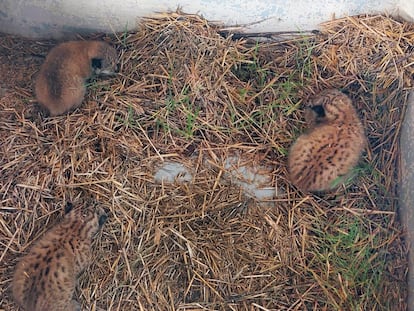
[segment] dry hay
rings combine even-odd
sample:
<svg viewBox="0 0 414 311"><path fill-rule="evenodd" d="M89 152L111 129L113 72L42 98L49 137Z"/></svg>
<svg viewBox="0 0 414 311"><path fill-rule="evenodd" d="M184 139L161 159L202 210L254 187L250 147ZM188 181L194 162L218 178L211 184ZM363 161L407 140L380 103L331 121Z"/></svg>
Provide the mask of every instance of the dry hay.
<svg viewBox="0 0 414 311"><path fill-rule="evenodd" d="M349 310L404 310L406 306L406 254L397 215L398 137L408 91L412 83L412 43L414 39L414 26L382 16L356 16L325 23L320 33L275 43L252 43L219 36L220 27L197 16L177 12L144 19L138 32L118 34L113 40L121 54L121 75L113 79L92 81L87 99L82 107L67 116L44 118L33 101L30 78L41 63L36 54L45 54L55 42L33 42L9 36L1 36L2 61L2 75L20 70L21 76L8 75L10 82L3 81L0 117L1 273L0 304L2 309L15 310L8 288L16 260L45 229L60 217L66 200L76 203L99 201L111 216L94 246L96 254L93 264L81 277L77 294L85 306L110 310ZM308 96L328 86L341 88L355 100L367 132L369 147L357 169L357 176L350 185L326 196L305 195L288 184L286 168L287 150L294 139L304 128L301 105ZM245 162L273 166L273 184L285 188L285 194L264 205L246 197L238 187L223 179L223 159L237 153L243 154ZM191 182L167 184L154 182L155 169L166 160L173 160L184 164L196 172Z"/></svg>

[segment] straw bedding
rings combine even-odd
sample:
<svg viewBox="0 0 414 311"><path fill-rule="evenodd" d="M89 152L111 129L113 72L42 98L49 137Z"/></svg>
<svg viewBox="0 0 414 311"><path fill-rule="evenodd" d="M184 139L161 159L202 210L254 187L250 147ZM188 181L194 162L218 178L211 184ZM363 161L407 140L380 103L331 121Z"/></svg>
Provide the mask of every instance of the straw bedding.
<svg viewBox="0 0 414 311"><path fill-rule="evenodd" d="M110 41L120 51L121 73L116 78L91 80L83 106L66 116L48 118L40 111L32 94L32 79L47 52L56 42L37 42L1 35L0 186L1 203L0 224L0 307L5 310L16 310L9 289L14 264L35 239L62 217L65 203L86 204L96 200L108 211L109 219L94 245L94 263L80 277L77 294L87 310L384 310L404 310L406 306L406 252L397 212L399 132L407 95L412 86L414 26L383 16L357 16L327 22L315 34L298 34L290 39L254 41L246 39L233 40L231 35L223 36L222 27L198 16L175 12L143 19L137 32L121 33L112 37L101 35L92 37ZM335 192L320 196L301 193L288 183L286 167L287 151L292 142L305 128L301 106L309 96L326 87L339 87L354 99L366 130L369 144L351 182ZM238 185L224 178L224 160L241 154L246 165L271 167L271 186L283 188L283 194L266 202L259 202L245 195ZM194 172L191 182L154 182L154 174L164 161L176 161Z"/></svg>

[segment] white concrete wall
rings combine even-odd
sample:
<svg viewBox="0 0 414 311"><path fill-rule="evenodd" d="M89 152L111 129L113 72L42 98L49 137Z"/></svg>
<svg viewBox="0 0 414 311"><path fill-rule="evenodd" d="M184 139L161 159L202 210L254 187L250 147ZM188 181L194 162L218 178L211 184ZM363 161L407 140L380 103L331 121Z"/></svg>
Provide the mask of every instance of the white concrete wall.
<svg viewBox="0 0 414 311"><path fill-rule="evenodd" d="M414 142L412 138L414 135L414 93L411 93L409 98L408 107L406 113L404 122L402 127L400 140L401 144L401 162L400 166L401 172L401 183L399 192L400 198L400 215L406 236L407 246L410 251L409 254L409 267L408 284L409 288L408 301L408 311L414 311L414 254L413 250L414 242L414 155L413 151L414 147Z"/></svg>
<svg viewBox="0 0 414 311"><path fill-rule="evenodd" d="M208 19L221 21L228 25L252 23L262 20L266 21L250 26L250 31L265 31L308 30L315 29L320 22L328 20L334 16L339 17L364 13L388 12L394 14L398 13L400 5L404 7L402 11L405 15L414 17L414 0L322 0L318 1L308 0L197 0L179 0L175 1L165 0L49 0L0 0L0 31L36 38L62 37L71 33L95 30L109 32L135 28L137 17L150 15L157 11L175 10L179 6L187 13L200 13Z"/></svg>
<svg viewBox="0 0 414 311"><path fill-rule="evenodd" d="M410 21L414 21L414 0L400 0L397 6L398 8L398 14L406 20Z"/></svg>

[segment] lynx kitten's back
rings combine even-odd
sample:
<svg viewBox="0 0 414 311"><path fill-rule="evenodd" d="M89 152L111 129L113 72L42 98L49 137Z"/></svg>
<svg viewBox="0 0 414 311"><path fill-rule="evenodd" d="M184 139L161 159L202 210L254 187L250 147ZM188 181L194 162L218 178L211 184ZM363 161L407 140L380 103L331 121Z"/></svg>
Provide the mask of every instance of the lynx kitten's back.
<svg viewBox="0 0 414 311"><path fill-rule="evenodd" d="M94 236L106 220L106 215L101 208L88 207L69 211L62 221L48 231L34 245L16 266L12 283L12 289L13 297L20 307L27 311L69 311L80 310L80 305L73 297L75 289L76 279L82 270L88 266L91 260L91 244Z"/></svg>
<svg viewBox="0 0 414 311"><path fill-rule="evenodd" d="M356 165L365 146L366 140L363 127L350 98L338 90L334 89L327 89L314 96L309 102L305 114L306 120L309 126L308 131L301 135L292 146L289 153L288 166L291 182L301 190L315 192L333 189L350 171Z"/></svg>
<svg viewBox="0 0 414 311"><path fill-rule="evenodd" d="M35 82L35 91L38 102L45 108L46 108L51 116L63 114L78 107L82 103L86 90L85 84L86 80L94 74L101 75L108 75L112 74L116 71L117 63L117 51L107 43L102 41L69 41L58 45L51 49L40 69Z"/></svg>

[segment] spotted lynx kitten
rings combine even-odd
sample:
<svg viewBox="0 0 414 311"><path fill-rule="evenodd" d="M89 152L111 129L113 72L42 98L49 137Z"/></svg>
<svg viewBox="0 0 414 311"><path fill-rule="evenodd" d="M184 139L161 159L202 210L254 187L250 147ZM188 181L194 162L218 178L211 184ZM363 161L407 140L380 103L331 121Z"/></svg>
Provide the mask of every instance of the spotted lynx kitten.
<svg viewBox="0 0 414 311"><path fill-rule="evenodd" d="M73 210L70 204L64 219L48 231L40 239L20 261L16 267L12 283L12 290L13 296L18 305L27 311L70 311L81 310L80 305L73 297L75 289L77 276L88 266L91 260L91 244L94 236L106 221L106 215L101 208L90 207Z"/></svg>
<svg viewBox="0 0 414 311"><path fill-rule="evenodd" d="M350 98L336 89L327 89L314 96L308 103L305 113L305 118L309 127L307 131L299 137L289 150L288 166L291 182L303 191L317 192L331 190L343 180L357 163L366 143L363 127Z"/></svg>
<svg viewBox="0 0 414 311"><path fill-rule="evenodd" d="M107 43L102 41L69 41L55 46L48 54L37 75L35 83L35 91L38 102L45 108L46 108L51 116L61 115L81 105L86 91L85 82L93 75L110 75L114 74L117 68L117 51Z"/></svg>

